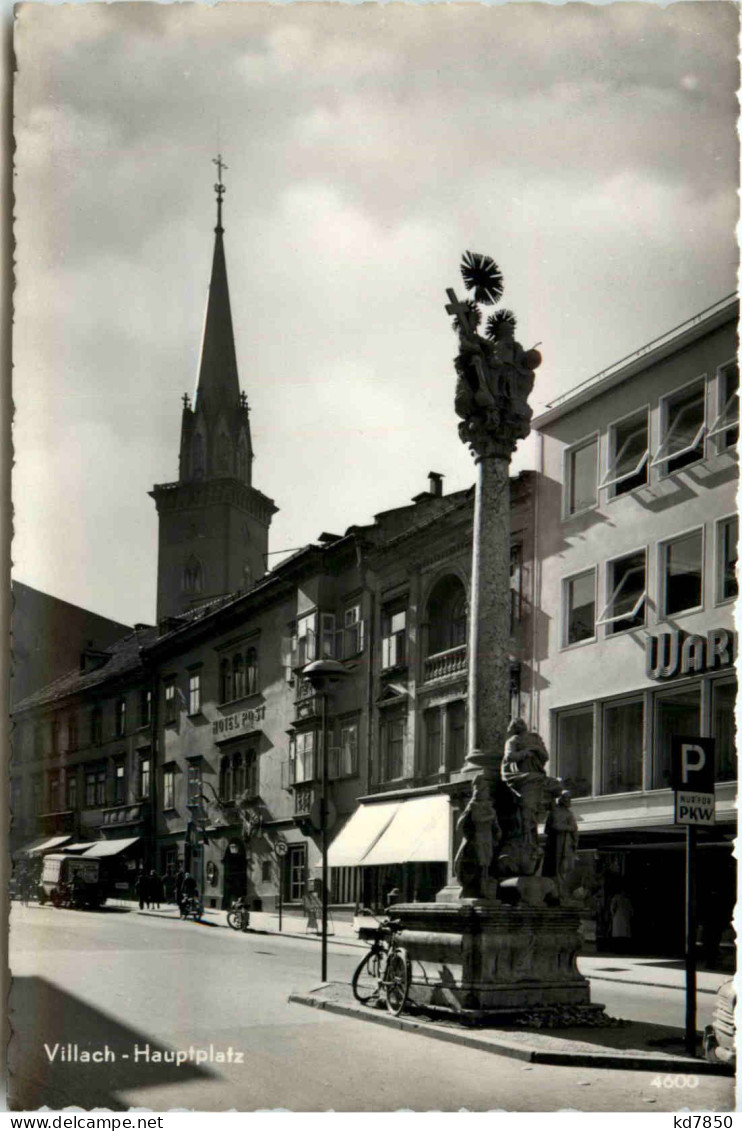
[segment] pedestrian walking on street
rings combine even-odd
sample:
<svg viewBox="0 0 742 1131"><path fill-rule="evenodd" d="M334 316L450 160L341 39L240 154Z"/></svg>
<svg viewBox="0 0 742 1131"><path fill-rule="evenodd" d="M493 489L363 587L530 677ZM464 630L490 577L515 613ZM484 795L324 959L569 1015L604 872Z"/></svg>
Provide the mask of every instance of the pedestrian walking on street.
<svg viewBox="0 0 742 1131"><path fill-rule="evenodd" d="M162 881L153 868L149 875L149 896L152 907L159 910L162 899Z"/></svg>
<svg viewBox="0 0 742 1131"><path fill-rule="evenodd" d="M182 899L182 893L185 876L185 873L181 866L178 871L175 878L175 903L180 907Z"/></svg>
<svg viewBox="0 0 742 1131"><path fill-rule="evenodd" d="M149 893L149 879L144 870L142 869L137 878L135 885L135 890L138 896L140 910L149 909L150 904Z"/></svg>

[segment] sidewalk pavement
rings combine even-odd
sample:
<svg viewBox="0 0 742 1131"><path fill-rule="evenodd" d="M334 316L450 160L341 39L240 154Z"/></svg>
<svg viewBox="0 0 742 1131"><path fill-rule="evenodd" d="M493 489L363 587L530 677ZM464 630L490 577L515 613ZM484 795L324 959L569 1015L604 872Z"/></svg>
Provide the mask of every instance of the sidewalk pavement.
<svg viewBox="0 0 742 1131"><path fill-rule="evenodd" d="M685 988L685 968L682 959L603 954L599 955L580 955L577 960L580 971L591 979L681 990ZM319 942L319 932L306 930L306 917L290 912L283 915L281 935L310 942ZM365 949L367 944L359 940L351 921L332 917L329 935L331 942ZM279 925L278 913L251 911L249 933L277 934ZM697 987L699 992L713 994L732 974L699 969L697 973ZM108 900L109 905L125 907L144 916L157 916L178 917L178 908L172 904L163 903L159 910L139 911L132 901ZM210 926L227 927L227 911L206 908L202 922Z"/></svg>

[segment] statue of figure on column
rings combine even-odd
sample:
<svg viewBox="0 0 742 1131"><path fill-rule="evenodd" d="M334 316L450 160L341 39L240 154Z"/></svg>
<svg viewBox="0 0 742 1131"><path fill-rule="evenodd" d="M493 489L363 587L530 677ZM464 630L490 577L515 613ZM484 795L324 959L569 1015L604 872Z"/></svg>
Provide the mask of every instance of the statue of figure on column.
<svg viewBox="0 0 742 1131"><path fill-rule="evenodd" d="M534 874L543 856L538 841L538 825L546 816L553 804L554 798L563 791L563 782L546 774L545 766L548 760L548 751L538 733L528 731L523 719L515 719L510 723L501 770L501 778L515 797L518 804L519 828L508 847L508 871L523 869L523 874Z"/></svg>
<svg viewBox="0 0 742 1131"><path fill-rule="evenodd" d="M574 868L578 842L578 829L577 820L571 809L571 793L567 790L562 790L546 818L545 826L546 844L542 875L556 879L561 895L565 884Z"/></svg>
<svg viewBox="0 0 742 1131"><path fill-rule="evenodd" d="M454 363L458 377L454 402L456 414L462 418L459 431L462 440L470 445L475 452L493 442L502 448L502 453L508 459L518 440L525 438L529 432L531 412L527 399L534 385L534 370L542 363L538 349L525 350L515 339L516 318L511 311L501 309L487 319L486 337L477 332L482 315L477 303L495 304L503 294L502 274L489 256L468 252L463 257L461 272L466 288L475 295L461 302L451 288L447 292L449 302L445 310L454 316L454 326L459 338L459 353Z"/></svg>
<svg viewBox="0 0 742 1131"><path fill-rule="evenodd" d="M463 837L454 861L454 873L462 888L462 897L478 898L485 895L496 846L500 839L500 831L496 812L490 798L489 784L482 776L473 782L471 799L457 821L457 830Z"/></svg>

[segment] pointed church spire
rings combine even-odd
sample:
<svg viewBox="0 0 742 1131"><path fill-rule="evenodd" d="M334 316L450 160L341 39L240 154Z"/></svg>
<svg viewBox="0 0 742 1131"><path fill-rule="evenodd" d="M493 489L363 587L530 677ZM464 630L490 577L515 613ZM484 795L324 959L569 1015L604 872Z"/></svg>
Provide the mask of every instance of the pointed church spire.
<svg viewBox="0 0 742 1131"><path fill-rule="evenodd" d="M227 167L220 154L214 161L218 170L218 181L214 186L217 199L217 219L212 269L204 328L196 401L196 406L213 418L222 408L228 412L240 406L240 391L230 305L223 237L222 214L223 197L226 190L222 180L222 173Z"/></svg>

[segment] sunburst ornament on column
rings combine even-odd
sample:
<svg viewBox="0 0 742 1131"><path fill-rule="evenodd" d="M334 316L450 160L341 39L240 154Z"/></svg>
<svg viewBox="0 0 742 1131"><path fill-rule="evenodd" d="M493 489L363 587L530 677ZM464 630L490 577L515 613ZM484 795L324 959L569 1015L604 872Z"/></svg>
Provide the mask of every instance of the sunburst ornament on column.
<svg viewBox="0 0 742 1131"><path fill-rule="evenodd" d="M504 326L509 326L511 331L515 332L517 321L516 317L512 311L506 308L502 308L488 317L486 324L486 335L489 340L496 341L501 337Z"/></svg>
<svg viewBox="0 0 742 1131"><path fill-rule="evenodd" d="M461 272L462 278L467 290L474 292L474 300L485 305L493 305L501 299L504 287L502 274L498 266L490 256L483 254L466 251L462 257Z"/></svg>

